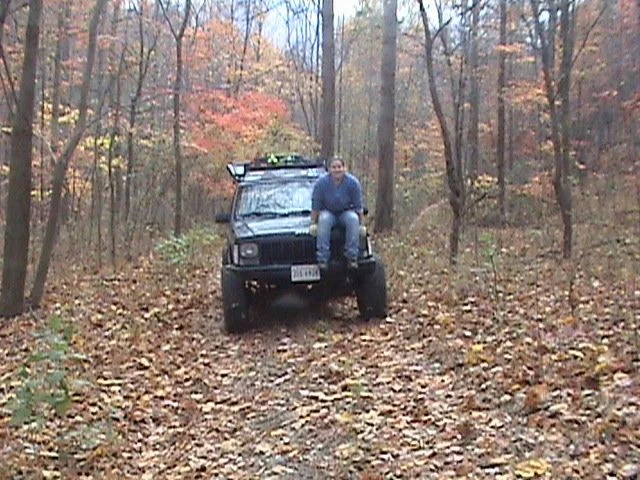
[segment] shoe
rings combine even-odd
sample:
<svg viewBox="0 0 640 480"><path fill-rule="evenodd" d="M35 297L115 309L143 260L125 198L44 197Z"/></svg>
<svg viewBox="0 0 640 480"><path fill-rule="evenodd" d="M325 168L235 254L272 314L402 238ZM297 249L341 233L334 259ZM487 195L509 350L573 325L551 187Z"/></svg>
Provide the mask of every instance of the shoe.
<svg viewBox="0 0 640 480"><path fill-rule="evenodd" d="M357 259L352 259L347 261L347 268L350 270L357 270L358 268L358 263Z"/></svg>

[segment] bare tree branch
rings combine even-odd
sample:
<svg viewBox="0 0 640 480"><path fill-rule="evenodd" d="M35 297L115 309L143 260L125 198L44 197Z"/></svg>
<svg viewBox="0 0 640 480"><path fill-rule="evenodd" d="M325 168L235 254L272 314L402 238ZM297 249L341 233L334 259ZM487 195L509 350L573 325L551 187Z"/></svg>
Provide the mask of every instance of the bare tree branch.
<svg viewBox="0 0 640 480"><path fill-rule="evenodd" d="M589 27L577 52L574 57L572 61L571 67L573 68L579 57L585 48L591 34L602 17L608 8L611 3L605 0L602 8L595 19Z"/></svg>

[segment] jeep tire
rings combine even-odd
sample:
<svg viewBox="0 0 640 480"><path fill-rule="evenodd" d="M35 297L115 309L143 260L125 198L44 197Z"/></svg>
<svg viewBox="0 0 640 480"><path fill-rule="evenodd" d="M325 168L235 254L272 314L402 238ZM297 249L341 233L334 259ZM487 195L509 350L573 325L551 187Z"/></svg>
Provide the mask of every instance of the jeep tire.
<svg viewBox="0 0 640 480"><path fill-rule="evenodd" d="M384 318L387 314L387 291L385 267L380 258L376 257L374 270L371 274L361 277L356 288L356 297L360 315L363 320L368 320L372 318Z"/></svg>
<svg viewBox="0 0 640 480"><path fill-rule="evenodd" d="M233 272L223 266L221 271L221 275L223 310L223 320L224 328L227 333L241 333L247 330L249 326L249 296L243 280L240 276Z"/></svg>

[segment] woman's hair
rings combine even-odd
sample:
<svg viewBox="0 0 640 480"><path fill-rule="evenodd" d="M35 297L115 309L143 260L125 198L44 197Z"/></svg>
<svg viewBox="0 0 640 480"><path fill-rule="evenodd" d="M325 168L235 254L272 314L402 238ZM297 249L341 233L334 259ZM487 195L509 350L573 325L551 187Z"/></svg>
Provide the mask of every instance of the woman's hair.
<svg viewBox="0 0 640 480"><path fill-rule="evenodd" d="M335 161L339 162L344 168L345 164L344 160L340 157L336 157L338 156L334 157L331 157L329 162L329 166L335 162L337 162Z"/></svg>

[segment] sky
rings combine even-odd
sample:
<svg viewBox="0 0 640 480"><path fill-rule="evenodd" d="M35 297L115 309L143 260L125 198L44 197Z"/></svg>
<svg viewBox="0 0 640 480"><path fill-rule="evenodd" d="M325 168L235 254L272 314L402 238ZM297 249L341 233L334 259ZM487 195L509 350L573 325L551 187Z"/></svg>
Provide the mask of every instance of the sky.
<svg viewBox="0 0 640 480"><path fill-rule="evenodd" d="M286 33L282 24L283 18L283 12L277 10L270 13L265 34L278 45L283 46L285 42L285 37ZM337 28L338 20L344 15L346 19L355 15L359 0L334 0L334 27Z"/></svg>
<svg viewBox="0 0 640 480"><path fill-rule="evenodd" d="M343 15L346 17L352 16L355 14L357 3L358 5L358 0L334 0L334 16L339 17Z"/></svg>

